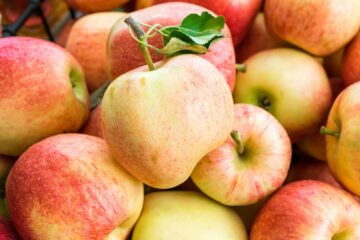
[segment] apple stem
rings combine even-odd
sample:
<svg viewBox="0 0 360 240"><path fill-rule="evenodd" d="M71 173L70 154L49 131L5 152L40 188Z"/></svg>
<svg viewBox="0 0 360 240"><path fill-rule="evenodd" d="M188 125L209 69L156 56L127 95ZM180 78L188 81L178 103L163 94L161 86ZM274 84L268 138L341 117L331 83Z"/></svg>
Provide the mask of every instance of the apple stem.
<svg viewBox="0 0 360 240"><path fill-rule="evenodd" d="M239 155L243 155L245 148L244 150L244 146L240 138L238 131L234 130L231 132L231 136L233 140L234 140L237 145L237 151Z"/></svg>
<svg viewBox="0 0 360 240"><path fill-rule="evenodd" d="M140 50L141 50L147 65L148 65L149 70L152 71L156 69L155 67L148 48L147 45L147 36L144 31L140 25L134 18L130 17L129 17L124 20L124 21L131 29L135 34L138 40Z"/></svg>
<svg viewBox="0 0 360 240"><path fill-rule="evenodd" d="M340 137L340 133L336 130L332 130L327 128L323 126L322 126L320 130L320 133L326 135L328 135L338 138Z"/></svg>
<svg viewBox="0 0 360 240"><path fill-rule="evenodd" d="M241 72L244 73L245 73L247 69L245 64L236 64L236 70Z"/></svg>

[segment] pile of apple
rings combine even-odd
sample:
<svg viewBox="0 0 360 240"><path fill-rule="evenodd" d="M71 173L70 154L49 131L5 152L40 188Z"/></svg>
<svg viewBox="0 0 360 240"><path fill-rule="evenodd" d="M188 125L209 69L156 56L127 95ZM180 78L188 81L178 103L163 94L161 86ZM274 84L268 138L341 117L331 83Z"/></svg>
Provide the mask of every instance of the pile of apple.
<svg viewBox="0 0 360 240"><path fill-rule="evenodd" d="M360 239L360 92L360 16L360 0L241 0L185 0L178 2L167 0L136 0L136 10L129 13L108 11L126 2L122 0L67 0L69 5L85 14L73 24L64 48L48 41L26 37L0 38L0 182L2 188L0 206L0 239L165 240L323 240Z"/></svg>

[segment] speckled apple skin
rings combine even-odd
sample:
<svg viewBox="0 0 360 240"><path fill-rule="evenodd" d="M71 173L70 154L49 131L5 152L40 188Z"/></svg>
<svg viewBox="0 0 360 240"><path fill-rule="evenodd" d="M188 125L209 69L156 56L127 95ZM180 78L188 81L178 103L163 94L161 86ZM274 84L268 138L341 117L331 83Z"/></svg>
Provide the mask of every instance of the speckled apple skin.
<svg viewBox="0 0 360 240"><path fill-rule="evenodd" d="M104 140L99 138L82 134L60 134L46 139L30 147L18 160L12 169L8 178L6 186L7 205L14 224L22 239L85 239L89 240L96 239L125 239L140 213L143 200L143 185L123 169L112 157Z"/></svg>
<svg viewBox="0 0 360 240"><path fill-rule="evenodd" d="M128 27L121 18L114 26L110 35L108 45L108 55L109 73L112 80L125 73L136 68L145 65L144 57L138 47L138 43L131 37ZM202 7L191 4L178 2L176 3L167 3L158 5L141 10L136 11L130 14L136 20L150 25L159 24L163 26L179 25L183 19L191 13L195 13L199 14L204 11L210 11ZM212 44L208 53L202 56L216 66L225 78L232 92L235 84L235 53L229 29L226 26L223 31L225 37ZM159 48L163 47L161 35L150 39L149 43ZM151 50L153 61L156 62L162 60L163 56L156 54Z"/></svg>
<svg viewBox="0 0 360 240"><path fill-rule="evenodd" d="M77 132L86 120L89 112L89 98L81 68L77 61L66 51L57 45L48 41L26 37L12 37L0 39L0 154L12 156L18 156L33 144L49 136L66 132ZM70 77L72 71L77 73L79 78L76 88L78 90L77 94L74 93Z"/></svg>

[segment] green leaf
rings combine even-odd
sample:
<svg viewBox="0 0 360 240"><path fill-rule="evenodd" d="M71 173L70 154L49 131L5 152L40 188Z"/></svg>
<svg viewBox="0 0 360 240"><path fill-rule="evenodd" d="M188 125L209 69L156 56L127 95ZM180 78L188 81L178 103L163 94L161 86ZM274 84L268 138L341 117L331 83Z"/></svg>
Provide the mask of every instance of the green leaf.
<svg viewBox="0 0 360 240"><path fill-rule="evenodd" d="M215 17L207 12L202 12L201 15L195 14L191 14L185 18L179 26L174 26L164 27L160 30L163 36L164 48L165 49L169 43L174 44L174 42L178 45L180 41L171 41L175 38L180 40L186 44L181 43L187 49L179 50L180 51L187 51L194 52L189 47L189 45L199 45L203 47L207 50L214 41L224 37L221 31L225 24L224 16ZM198 47L192 49L198 50L200 48ZM200 54L206 53L202 50ZM199 52L194 51L195 54ZM175 49L172 46L171 49Z"/></svg>
<svg viewBox="0 0 360 240"><path fill-rule="evenodd" d="M167 57L169 57L181 54L190 53L204 54L207 52L207 48L201 45L192 45L180 39L176 38L172 38L164 48L155 51L166 56Z"/></svg>
<svg viewBox="0 0 360 240"><path fill-rule="evenodd" d="M104 95L106 90L110 84L110 81L106 81L106 82L91 94L90 99L90 110L94 109L96 106L100 104Z"/></svg>

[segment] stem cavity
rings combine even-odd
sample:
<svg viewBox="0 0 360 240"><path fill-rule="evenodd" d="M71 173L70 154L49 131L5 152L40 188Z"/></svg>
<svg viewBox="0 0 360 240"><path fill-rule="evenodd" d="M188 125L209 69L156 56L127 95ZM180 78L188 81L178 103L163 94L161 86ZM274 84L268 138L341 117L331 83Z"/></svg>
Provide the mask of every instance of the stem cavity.
<svg viewBox="0 0 360 240"><path fill-rule="evenodd" d="M138 40L139 46L139 47L142 53L150 71L152 71L156 69L155 67L148 48L147 45L147 36L141 26L136 20L131 17L129 17L124 20L124 21L131 29L135 34Z"/></svg>
<svg viewBox="0 0 360 240"><path fill-rule="evenodd" d="M245 148L242 141L241 141L240 137L238 133L238 131L234 130L231 132L231 136L233 140L234 140L237 146L237 151L239 155L243 155L245 150Z"/></svg>
<svg viewBox="0 0 360 240"><path fill-rule="evenodd" d="M324 135L327 135L332 136L336 138L339 138L340 136L340 132L336 130L332 130L327 128L324 126L322 126L320 130L320 133Z"/></svg>

